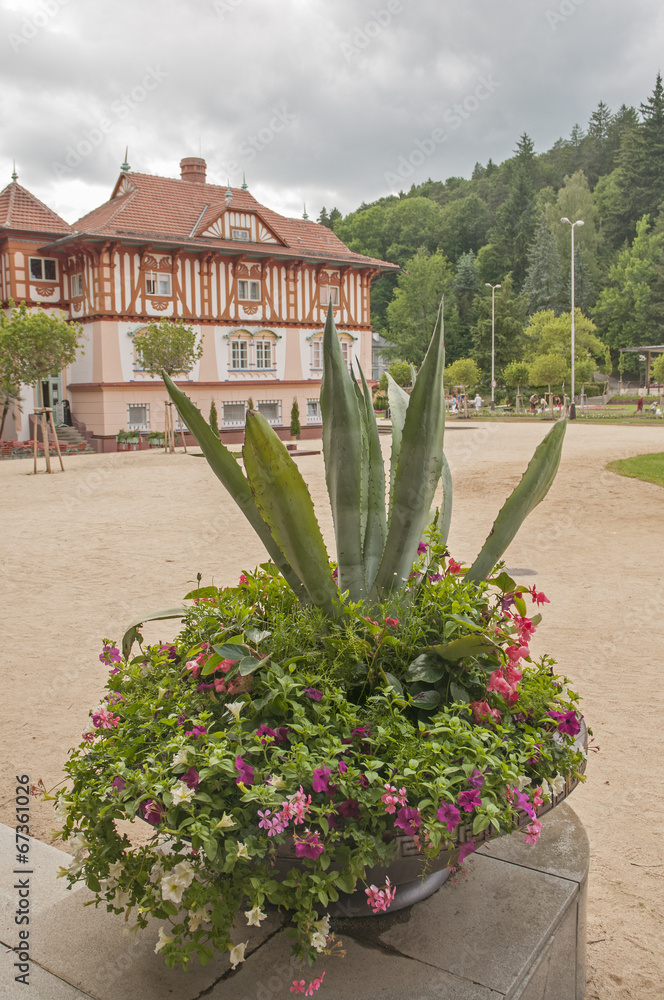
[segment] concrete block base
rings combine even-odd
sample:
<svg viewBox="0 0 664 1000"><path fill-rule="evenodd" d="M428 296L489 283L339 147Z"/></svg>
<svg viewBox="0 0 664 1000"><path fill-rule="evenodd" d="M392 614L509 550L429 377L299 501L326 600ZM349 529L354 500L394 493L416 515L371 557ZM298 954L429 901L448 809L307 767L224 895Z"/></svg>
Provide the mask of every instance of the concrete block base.
<svg viewBox="0 0 664 1000"><path fill-rule="evenodd" d="M308 981L326 971L320 1000L379 1000L582 1000L585 990L585 917L589 847L585 830L569 805L565 802L543 818L541 840L534 848L524 845L522 832L494 841L467 859L463 871L448 879L432 897L414 906L386 916L335 920L332 925L346 952L345 960L324 956L311 971L291 959L282 916L274 914L259 928L238 928L237 940L250 940L246 961L233 972L224 954L205 967L196 964L189 971L169 970L154 952L158 923L131 940L124 936L122 918L82 904L91 897L83 887L70 893L54 875L68 857L50 846L31 840L31 851L30 996L31 1000L164 1000L194 1000L204 994L210 1000L273 1000L289 997L293 979ZM0 939L7 948L18 945L14 915L17 893L12 862L13 830L0 827L0 853L4 859L0 879ZM1 950L0 997L10 1000L28 995L23 984L14 981L16 956Z"/></svg>

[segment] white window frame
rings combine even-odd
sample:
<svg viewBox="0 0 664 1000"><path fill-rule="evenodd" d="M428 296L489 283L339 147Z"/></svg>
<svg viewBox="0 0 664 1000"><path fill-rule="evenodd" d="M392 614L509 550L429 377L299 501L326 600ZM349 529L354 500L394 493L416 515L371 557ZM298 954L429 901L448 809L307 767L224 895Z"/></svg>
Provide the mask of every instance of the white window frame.
<svg viewBox="0 0 664 1000"><path fill-rule="evenodd" d="M272 370L275 368L274 345L272 341L267 339L260 339L255 341L255 361L257 370Z"/></svg>
<svg viewBox="0 0 664 1000"><path fill-rule="evenodd" d="M58 263L56 259L52 258L33 257L31 256L28 260L29 277L31 282L39 281L56 282L58 281ZM32 275L32 266L35 261L39 261L41 275L43 275L45 271L45 263L51 263L54 265L55 275L53 278Z"/></svg>
<svg viewBox="0 0 664 1000"><path fill-rule="evenodd" d="M239 338L234 340L230 340L230 371L245 371L249 369L249 343L247 339ZM242 355L244 355L244 364L242 364Z"/></svg>
<svg viewBox="0 0 664 1000"><path fill-rule="evenodd" d="M83 296L83 272L79 272L70 276L70 298L79 298Z"/></svg>
<svg viewBox="0 0 664 1000"><path fill-rule="evenodd" d="M244 426L247 406L246 400L228 400L221 403L221 420L223 426ZM241 418L230 419L225 416L225 410L227 406L239 406L243 407L243 412Z"/></svg>
<svg viewBox="0 0 664 1000"><path fill-rule="evenodd" d="M127 426L129 430L147 430L150 426L150 403L127 403ZM131 421L130 418L130 409L144 408L145 412L145 422Z"/></svg>
<svg viewBox="0 0 664 1000"><path fill-rule="evenodd" d="M231 233L232 239L237 241L248 242L250 241L250 230L243 228L232 228Z"/></svg>
<svg viewBox="0 0 664 1000"><path fill-rule="evenodd" d="M339 286L331 285L321 285L319 290L320 294L320 306L328 306L331 300L333 307L338 307L340 303L340 293Z"/></svg>
<svg viewBox="0 0 664 1000"><path fill-rule="evenodd" d="M314 399L307 399L307 423L321 423L322 419L320 407L320 401L319 397Z"/></svg>
<svg viewBox="0 0 664 1000"><path fill-rule="evenodd" d="M151 271L145 273L145 285L146 295L153 297L172 297L172 276L170 273L155 271ZM166 290L161 289L162 282L166 286Z"/></svg>
<svg viewBox="0 0 664 1000"><path fill-rule="evenodd" d="M282 400L258 400L256 403L257 411L263 415L269 424L274 425L282 425ZM262 408L267 405L277 406L277 416L270 418L264 412Z"/></svg>
<svg viewBox="0 0 664 1000"><path fill-rule="evenodd" d="M322 370L323 366L323 351L322 338L311 341L311 370Z"/></svg>
<svg viewBox="0 0 664 1000"><path fill-rule="evenodd" d="M246 279L238 279L238 301L259 302L262 300L261 285L261 281Z"/></svg>
<svg viewBox="0 0 664 1000"><path fill-rule="evenodd" d="M352 346L350 342L346 340L339 338L343 359L347 367L350 368L352 363Z"/></svg>

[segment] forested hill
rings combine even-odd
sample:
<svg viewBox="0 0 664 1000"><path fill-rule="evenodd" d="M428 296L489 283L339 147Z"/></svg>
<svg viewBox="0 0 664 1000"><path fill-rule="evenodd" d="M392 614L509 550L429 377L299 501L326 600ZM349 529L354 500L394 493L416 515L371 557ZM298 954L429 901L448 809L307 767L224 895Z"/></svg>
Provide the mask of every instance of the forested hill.
<svg viewBox="0 0 664 1000"><path fill-rule="evenodd" d="M614 112L601 101L584 129L575 124L568 139L559 139L549 151L537 154L528 135L522 135L511 158L500 164L476 164L471 178L452 177L444 181L432 180L361 207L343 218L337 210L319 216L352 250L400 264L409 274L383 277L375 283L372 295L373 326L395 345L394 355L419 364L432 330L441 293L445 293L447 360L472 356L485 368L492 292L485 284L502 284L496 295L497 365L523 357L524 331L532 314L549 309L557 316L570 309L571 229L561 218L585 222L575 228L576 304L593 321L616 366L619 346L664 343L664 213L664 90L659 73L652 93L637 109L624 105Z"/></svg>

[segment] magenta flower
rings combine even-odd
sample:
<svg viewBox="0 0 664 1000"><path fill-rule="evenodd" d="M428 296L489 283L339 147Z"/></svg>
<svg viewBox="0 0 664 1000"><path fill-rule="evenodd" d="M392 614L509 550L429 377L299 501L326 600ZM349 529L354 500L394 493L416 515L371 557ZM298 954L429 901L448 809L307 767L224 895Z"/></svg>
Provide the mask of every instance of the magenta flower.
<svg viewBox="0 0 664 1000"><path fill-rule="evenodd" d="M465 811L469 813L481 806L481 800L479 792L476 788L470 789L460 793L457 800L457 806Z"/></svg>
<svg viewBox="0 0 664 1000"><path fill-rule="evenodd" d="M207 728L204 726L195 725L191 731L185 731L184 735L193 737L191 738L196 738L199 736L207 734Z"/></svg>
<svg viewBox="0 0 664 1000"><path fill-rule="evenodd" d="M282 812L271 816L271 810L268 809L264 811L259 810L258 814L261 818L259 824L259 828L268 830L268 837L272 837L284 832L288 824L288 819L284 817Z"/></svg>
<svg viewBox="0 0 664 1000"><path fill-rule="evenodd" d="M103 646L103 650L98 659L103 663L110 664L120 663L122 659L118 648L111 644L107 644Z"/></svg>
<svg viewBox="0 0 664 1000"><path fill-rule="evenodd" d="M575 737L580 731L580 722L576 712L572 709L566 713L555 711L549 711L548 715L558 722L558 731Z"/></svg>
<svg viewBox="0 0 664 1000"><path fill-rule="evenodd" d="M427 552L428 546L426 543L421 542L418 544L417 553L419 555L421 555Z"/></svg>
<svg viewBox="0 0 664 1000"><path fill-rule="evenodd" d="M111 784L118 794L125 790L126 784L124 780L121 776L116 776L113 780Z"/></svg>
<svg viewBox="0 0 664 1000"><path fill-rule="evenodd" d="M339 762L338 769L339 773L342 774L346 773L348 770L348 766L343 760Z"/></svg>
<svg viewBox="0 0 664 1000"><path fill-rule="evenodd" d="M308 695L311 699L317 702L320 702L322 698L322 693L320 690L310 687L311 688L306 688L304 693Z"/></svg>
<svg viewBox="0 0 664 1000"><path fill-rule="evenodd" d="M266 725L262 724L255 733L261 739L261 743L265 744L269 741L266 737L270 737L274 741L276 738L276 732L272 729Z"/></svg>
<svg viewBox="0 0 664 1000"><path fill-rule="evenodd" d="M94 732L88 731L81 734L84 742L89 744L93 743L96 735Z"/></svg>
<svg viewBox="0 0 664 1000"><path fill-rule="evenodd" d="M244 762L242 756L237 756L235 762L236 769L238 773L237 783L242 782L248 785L252 785L254 782L254 767Z"/></svg>
<svg viewBox="0 0 664 1000"><path fill-rule="evenodd" d="M460 846L458 859L457 863L462 864L464 860L467 856L475 851L475 847L474 840L472 839L469 841L464 843Z"/></svg>
<svg viewBox="0 0 664 1000"><path fill-rule="evenodd" d="M192 765L181 777L180 780L191 789L196 790L200 780L200 776Z"/></svg>
<svg viewBox="0 0 664 1000"><path fill-rule="evenodd" d="M392 886L388 877L384 886L380 889L373 884L364 891L368 897L367 903L371 908L373 913L386 912L391 903L394 899L396 894L396 887Z"/></svg>
<svg viewBox="0 0 664 1000"><path fill-rule="evenodd" d="M468 780L468 784L470 788L480 789L483 785L484 781L484 777L482 773L479 769L475 769L472 773Z"/></svg>
<svg viewBox="0 0 664 1000"><path fill-rule="evenodd" d="M549 599L545 596L543 592L537 592L534 584L529 590L531 597L532 601L538 605L545 603L550 603Z"/></svg>
<svg viewBox="0 0 664 1000"><path fill-rule="evenodd" d="M448 803L444 803L437 811L437 816L439 820L447 826L449 832L453 832L461 820L461 814L458 808L452 804Z"/></svg>
<svg viewBox="0 0 664 1000"><path fill-rule="evenodd" d="M540 836L542 823L539 820L535 819L526 827L526 835L523 840L527 844L532 845L536 844Z"/></svg>
<svg viewBox="0 0 664 1000"><path fill-rule="evenodd" d="M349 798L337 806L339 814L346 818L360 818L359 801Z"/></svg>
<svg viewBox="0 0 664 1000"><path fill-rule="evenodd" d="M311 803L311 795L305 795L301 785L299 790L288 798L283 808L282 812L288 815L289 818L293 818L296 825L303 823L306 815L309 811Z"/></svg>
<svg viewBox="0 0 664 1000"><path fill-rule="evenodd" d="M412 835L416 834L422 822L421 815L419 809L412 807L402 807L397 813L397 817L394 821L394 826L403 829L407 835Z"/></svg>
<svg viewBox="0 0 664 1000"><path fill-rule="evenodd" d="M118 667L114 667L109 670L109 675L114 675L120 672L119 668Z"/></svg>
<svg viewBox="0 0 664 1000"><path fill-rule="evenodd" d="M296 834L293 835L296 847L296 856L299 858L305 857L314 860L324 851L324 845L320 839L318 833L307 829L302 837Z"/></svg>
<svg viewBox="0 0 664 1000"><path fill-rule="evenodd" d="M396 810L396 805L407 806L407 801L406 790L404 786L397 792L396 788L388 783L385 784L386 793L381 797L381 801L385 804L385 811L389 814L393 814Z"/></svg>
<svg viewBox="0 0 664 1000"><path fill-rule="evenodd" d="M99 708L91 717L93 724L96 728L100 728L109 729L117 727L120 720L120 716L113 716L111 712L103 708Z"/></svg>
<svg viewBox="0 0 664 1000"><path fill-rule="evenodd" d="M166 810L163 805L153 800L147 800L141 804L139 811L142 812L143 818L151 825L158 826L161 822Z"/></svg>
<svg viewBox="0 0 664 1000"><path fill-rule="evenodd" d="M516 809L520 809L524 811L533 819L535 819L535 811L528 795L524 792L519 791L517 788L507 789L511 793L509 797L512 803Z"/></svg>
<svg viewBox="0 0 664 1000"><path fill-rule="evenodd" d="M322 792L328 795L331 795L329 783L329 777L331 773L331 768L318 768L313 771L312 786L314 792Z"/></svg>

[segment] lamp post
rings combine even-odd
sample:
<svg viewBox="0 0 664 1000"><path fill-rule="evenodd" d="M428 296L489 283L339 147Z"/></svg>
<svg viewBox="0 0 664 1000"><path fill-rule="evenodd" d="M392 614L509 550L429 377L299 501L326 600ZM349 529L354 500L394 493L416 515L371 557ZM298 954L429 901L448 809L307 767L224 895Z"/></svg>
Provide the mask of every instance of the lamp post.
<svg viewBox="0 0 664 1000"><path fill-rule="evenodd" d="M501 288L501 284L492 285L489 283L484 284L492 289L492 326L491 349L491 412L495 411L495 288Z"/></svg>
<svg viewBox="0 0 664 1000"><path fill-rule="evenodd" d="M576 226L584 226L583 220L578 220L573 223L566 217L562 217L561 222L571 225L571 387L570 420L576 419L576 412L574 396L575 396L575 262L574 239L574 230Z"/></svg>

